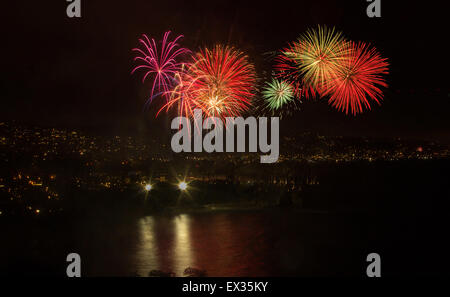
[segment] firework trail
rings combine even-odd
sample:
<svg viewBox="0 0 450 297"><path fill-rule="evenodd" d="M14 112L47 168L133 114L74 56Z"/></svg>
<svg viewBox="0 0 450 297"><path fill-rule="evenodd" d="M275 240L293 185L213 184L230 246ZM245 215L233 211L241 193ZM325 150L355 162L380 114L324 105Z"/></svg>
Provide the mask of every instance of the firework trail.
<svg viewBox="0 0 450 297"><path fill-rule="evenodd" d="M286 48L282 50L282 54L277 56L275 59L275 63L274 68L275 69L274 76L277 78L287 82L294 88L294 93L297 98L302 99L300 98L312 99L318 97L319 93L309 84L304 81L303 76L295 60L290 57L285 56L283 53L293 50Z"/></svg>
<svg viewBox="0 0 450 297"><path fill-rule="evenodd" d="M132 74L138 71L143 71L143 76L142 80L143 84L147 79L152 79L152 86L149 99L146 104L151 104L154 97L167 94L169 92L173 85L175 75L179 72L182 66L182 63L176 60L182 55L190 52L188 49L180 47L178 42L184 35L180 35L173 40L169 40L170 30L164 33L160 48L154 38L150 39L145 34L138 40L142 48L134 48L132 51L137 53L135 59L133 60L139 64L132 70Z"/></svg>
<svg viewBox="0 0 450 297"><path fill-rule="evenodd" d="M352 42L347 44L347 50L348 54L346 58L340 62L340 66L335 75L331 80L324 94L330 96L329 101L330 105L347 114L350 112L354 115L363 112L364 108L371 109L369 99L371 99L379 104L383 97L380 87L388 87L383 76L388 73L388 64L387 59L381 57L377 50L364 43L356 43Z"/></svg>
<svg viewBox="0 0 450 297"><path fill-rule="evenodd" d="M195 87L195 81L200 78L196 76L194 69L195 69L195 65L188 63L182 65L180 72L176 73L174 78L175 82L175 86L167 93L168 99L167 103L161 107L157 114L157 117L161 111L168 111L174 107L177 107L178 112L179 116L188 117L193 117L194 111L196 108L200 108L196 98L191 96Z"/></svg>

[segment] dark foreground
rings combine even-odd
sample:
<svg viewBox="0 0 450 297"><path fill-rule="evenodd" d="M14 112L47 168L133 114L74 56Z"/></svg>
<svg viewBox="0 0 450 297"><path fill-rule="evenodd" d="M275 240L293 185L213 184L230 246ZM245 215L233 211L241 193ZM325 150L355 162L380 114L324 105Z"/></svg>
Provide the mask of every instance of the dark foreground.
<svg viewBox="0 0 450 297"><path fill-rule="evenodd" d="M448 249L445 237L449 219L435 216L428 213L394 213L384 216L375 213L325 212L304 212L286 209L259 211L240 211L187 214L172 216L148 216L137 219L123 220L108 218L79 222L43 222L39 224L16 227L2 233L1 273L8 275L65 275L65 258L68 253L76 252L81 255L83 276L147 276L153 270L172 272L181 277L188 266L206 270L207 276L326 276L335 275L364 277L366 267L365 256L374 251L382 256L383 275L397 276L442 275L446 273L445 256Z"/></svg>
<svg viewBox="0 0 450 297"><path fill-rule="evenodd" d="M386 164L381 168L359 166L344 170L329 168L317 173L321 183L317 187L303 189L300 204L289 202L261 209L197 211L193 212L140 214L122 207L120 211L107 211L98 204L89 208L88 214L81 216L62 215L51 217L1 219L0 274L13 276L30 275L64 276L66 269L66 255L73 252L80 253L82 261L82 275L87 276L148 276L151 271L171 272L182 277L186 268L193 267L202 270L209 276L347 276L364 277L367 265L366 256L373 252L381 254L383 276L437 276L448 275L447 255L449 247L447 238L449 222L448 210L448 161L425 163Z"/></svg>

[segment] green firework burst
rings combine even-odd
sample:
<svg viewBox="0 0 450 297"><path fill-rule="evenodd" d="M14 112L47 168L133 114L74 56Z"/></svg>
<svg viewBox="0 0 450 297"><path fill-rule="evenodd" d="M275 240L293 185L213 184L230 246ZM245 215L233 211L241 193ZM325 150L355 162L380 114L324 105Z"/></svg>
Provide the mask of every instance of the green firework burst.
<svg viewBox="0 0 450 297"><path fill-rule="evenodd" d="M282 80L272 79L272 82L267 82L262 92L263 99L264 99L267 107L271 110L277 110L281 108L286 104L294 100L294 90L292 86L287 82Z"/></svg>

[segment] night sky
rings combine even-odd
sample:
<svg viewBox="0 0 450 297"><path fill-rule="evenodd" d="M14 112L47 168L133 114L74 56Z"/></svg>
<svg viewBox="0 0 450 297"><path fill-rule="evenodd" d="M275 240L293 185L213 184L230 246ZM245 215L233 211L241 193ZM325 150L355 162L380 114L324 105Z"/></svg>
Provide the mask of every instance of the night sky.
<svg viewBox="0 0 450 297"><path fill-rule="evenodd" d="M150 84L142 85L138 75L132 77L133 54L130 50L138 44L138 39L143 33L160 38L167 29L185 36L181 44L194 50L201 46L210 46L216 43L229 43L247 52L259 73L271 66L263 58L262 53L279 49L296 38L308 28L322 24L336 27L352 40L370 42L390 61L390 73L387 79L389 85L382 106L374 106L373 110L357 116L347 116L328 106L326 100L303 104L302 110L282 122L285 133L310 131L326 135L392 136L450 141L450 98L446 70L448 66L448 18L443 7L430 1L421 2L382 0L382 17L370 19L366 14L367 1L363 0L347 1L275 1L145 1L141 0L119 1L82 0L82 19L68 18L65 13L68 2L61 0L47 1L16 1L2 4L1 85L1 119L45 126L70 127L112 133L131 134L144 131L155 137L159 133L168 133L167 115L155 120L155 107L143 112L143 105L149 93Z"/></svg>

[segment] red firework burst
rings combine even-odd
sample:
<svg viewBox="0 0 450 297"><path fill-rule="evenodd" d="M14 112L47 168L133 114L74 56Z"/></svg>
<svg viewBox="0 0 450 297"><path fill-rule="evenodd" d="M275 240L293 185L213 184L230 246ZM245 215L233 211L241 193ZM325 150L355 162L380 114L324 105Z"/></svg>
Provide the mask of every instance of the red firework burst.
<svg viewBox="0 0 450 297"><path fill-rule="evenodd" d="M254 67L243 53L231 47L218 45L211 49L205 48L192 57L192 62L186 65L186 70L179 74L178 80L178 84L170 93L170 98L166 107L169 108L178 102L179 113L185 116L192 116L192 113L195 108L200 108L205 116L216 116L221 117L234 116L238 116L250 107L252 98L254 94L256 78Z"/></svg>
<svg viewBox="0 0 450 297"><path fill-rule="evenodd" d="M345 111L346 115L350 112L354 115L363 112L364 108L371 109L370 100L374 100L378 105L384 96L380 87L388 87L383 76L388 73L388 64L387 59L381 57L377 50L364 43L356 43L352 42L345 45L349 47L348 56L341 63L340 68L336 71L336 75L329 83L324 95L330 95L329 102L331 105L341 111Z"/></svg>

